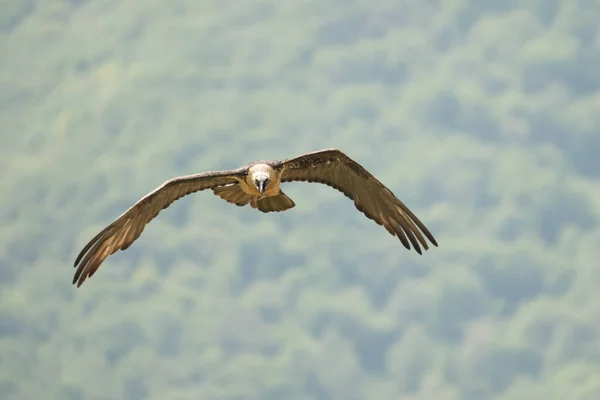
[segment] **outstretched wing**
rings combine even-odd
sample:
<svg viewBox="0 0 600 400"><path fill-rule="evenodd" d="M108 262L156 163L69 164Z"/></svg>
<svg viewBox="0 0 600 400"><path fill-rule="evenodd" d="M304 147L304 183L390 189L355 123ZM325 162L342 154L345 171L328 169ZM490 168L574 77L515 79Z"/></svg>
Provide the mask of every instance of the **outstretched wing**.
<svg viewBox="0 0 600 400"><path fill-rule="evenodd" d="M91 277L107 257L119 250L125 250L139 237L147 224L158 215L160 211L168 207L171 203L188 194L218 186L237 182L236 177L241 177L245 172L245 168L241 169L210 172L178 177L168 180L141 199L94 237L81 251L75 261L74 265L77 269L72 282L80 287L87 277Z"/></svg>
<svg viewBox="0 0 600 400"><path fill-rule="evenodd" d="M281 182L302 181L322 183L341 191L347 197L353 200L356 208L378 224L384 226L389 233L398 237L406 248L411 249L409 241L416 251L422 255L419 242L426 251L429 247L422 234L426 236L433 245L437 246L436 240L422 222L384 185L358 163L337 149L328 149L309 153L283 161L279 164L278 168L282 168Z"/></svg>

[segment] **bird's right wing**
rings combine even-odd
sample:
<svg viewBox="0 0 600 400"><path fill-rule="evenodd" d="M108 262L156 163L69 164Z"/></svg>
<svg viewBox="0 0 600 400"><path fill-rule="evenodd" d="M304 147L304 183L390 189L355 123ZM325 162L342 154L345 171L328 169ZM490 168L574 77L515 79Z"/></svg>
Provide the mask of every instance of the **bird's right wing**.
<svg viewBox="0 0 600 400"><path fill-rule="evenodd" d="M125 250L139 237L147 224L158 215L160 211L166 208L179 198L195 192L237 182L237 178L242 177L246 171L243 167L236 170L214 171L178 177L168 180L151 192L146 195L100 232L82 249L75 261L74 265L77 269L72 282L80 287L87 277L91 277L107 257L119 250Z"/></svg>

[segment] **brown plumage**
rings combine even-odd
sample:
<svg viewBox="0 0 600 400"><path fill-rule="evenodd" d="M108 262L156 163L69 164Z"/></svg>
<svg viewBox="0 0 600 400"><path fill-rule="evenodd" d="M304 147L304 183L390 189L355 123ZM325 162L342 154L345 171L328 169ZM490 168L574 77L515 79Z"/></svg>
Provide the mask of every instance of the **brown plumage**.
<svg viewBox="0 0 600 400"><path fill-rule="evenodd" d="M423 234L437 247L437 241L424 225L390 190L359 164L336 148L312 152L282 161L256 161L234 170L212 171L170 179L141 199L93 238L81 251L75 261L76 271L72 282L79 287L87 278L92 276L107 257L119 250L125 250L140 236L145 227L162 210L181 197L202 190L211 189L213 193L229 203L241 206L250 205L262 212L279 212L292 208L296 205L280 188L280 183L298 181L322 183L338 190L353 201L357 209L398 238L407 249L413 247L421 255L421 245L425 250L429 248Z"/></svg>

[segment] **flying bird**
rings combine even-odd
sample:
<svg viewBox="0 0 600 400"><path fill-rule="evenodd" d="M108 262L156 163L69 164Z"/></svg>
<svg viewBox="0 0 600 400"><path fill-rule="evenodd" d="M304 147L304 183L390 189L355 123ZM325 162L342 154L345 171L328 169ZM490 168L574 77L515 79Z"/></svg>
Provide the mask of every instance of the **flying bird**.
<svg viewBox="0 0 600 400"><path fill-rule="evenodd" d="M391 235L397 236L406 249L411 249L411 245L421 255L421 246L426 250L430 249L423 234L437 247L436 240L422 222L382 183L358 163L338 149L325 149L304 154L290 159L273 161L259 160L231 170L212 171L177 177L168 180L142 198L101 231L81 250L74 263L76 271L72 282L79 288L88 277L92 277L106 258L119 250L125 250L140 236L146 225L164 209L180 198L192 193L208 189L227 202L240 206L248 205L264 213L285 211L295 206L295 202L280 189L281 183L297 181L321 183L336 189L352 200L356 208L368 218L383 226Z"/></svg>

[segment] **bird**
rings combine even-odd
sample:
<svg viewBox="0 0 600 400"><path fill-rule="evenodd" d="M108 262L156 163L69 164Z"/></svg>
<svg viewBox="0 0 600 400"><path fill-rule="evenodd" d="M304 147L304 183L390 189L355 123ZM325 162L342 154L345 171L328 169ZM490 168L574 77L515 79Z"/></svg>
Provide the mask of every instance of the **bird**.
<svg viewBox="0 0 600 400"><path fill-rule="evenodd" d="M171 178L144 196L91 239L79 253L74 264L76 270L72 283L80 287L86 279L92 277L106 258L120 250L126 250L139 238L146 225L163 210L182 197L200 191L209 190L227 202L241 207L247 205L264 213L287 211L295 206L295 202L282 191L281 184L297 181L324 184L341 192L348 198L354 201L354 206L369 219L382 226L393 236L397 237L405 248L410 250L412 246L418 254L422 254L421 248L428 250L429 246L423 235L437 248L437 241L427 228L404 203L373 175L356 161L337 148L331 148L309 152L283 160L261 160L252 162L236 169L205 172Z"/></svg>

